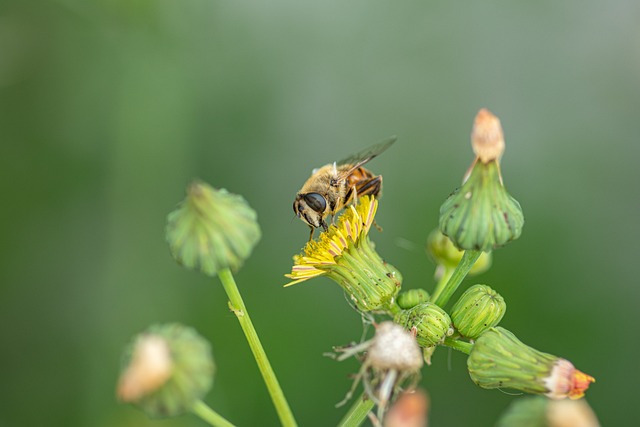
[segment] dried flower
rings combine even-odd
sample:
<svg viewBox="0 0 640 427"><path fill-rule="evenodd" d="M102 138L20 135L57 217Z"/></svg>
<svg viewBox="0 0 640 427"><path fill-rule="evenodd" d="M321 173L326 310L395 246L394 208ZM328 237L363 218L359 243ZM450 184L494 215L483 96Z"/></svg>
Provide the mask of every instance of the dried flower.
<svg viewBox="0 0 640 427"><path fill-rule="evenodd" d="M343 401L338 404L344 404L350 397L361 379L368 397L374 401L378 407L377 416L381 420L390 401L395 393L408 383L411 390L420 378L420 370L423 365L422 354L414 336L395 323L387 321L376 326L376 334L372 339L353 347L339 350L345 352L337 360L343 360L362 351L367 351L364 361L351 389Z"/></svg>

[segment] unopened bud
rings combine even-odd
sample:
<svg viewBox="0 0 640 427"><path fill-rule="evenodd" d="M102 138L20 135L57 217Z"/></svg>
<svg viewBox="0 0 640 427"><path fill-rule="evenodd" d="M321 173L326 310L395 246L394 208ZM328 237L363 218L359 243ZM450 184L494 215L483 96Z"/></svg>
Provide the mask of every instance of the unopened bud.
<svg viewBox="0 0 640 427"><path fill-rule="evenodd" d="M429 404L429 398L425 392L420 389L416 389L403 392L397 400L389 410L385 418L384 427L427 427Z"/></svg>
<svg viewBox="0 0 640 427"><path fill-rule="evenodd" d="M459 250L479 250L487 252L504 245L510 241L518 238L521 234L524 223L524 217L520 205L506 190L501 182L498 163L491 162L487 164L476 163L467 181L458 189L452 193L440 208L440 215L439 224L441 232L447 236Z"/></svg>
<svg viewBox="0 0 640 427"><path fill-rule="evenodd" d="M435 304L426 302L419 304L407 310L402 310L395 315L394 321L400 325L405 329L410 331L415 334L418 344L422 347L429 347L434 346L442 342L445 337L453 334L452 323L450 317L444 310Z"/></svg>
<svg viewBox="0 0 640 427"><path fill-rule="evenodd" d="M400 308L404 309L408 309L413 307L421 303L428 302L429 298L429 294L426 290L418 288L419 289L411 289L400 293L397 298L397 303Z"/></svg>
<svg viewBox="0 0 640 427"><path fill-rule="evenodd" d="M166 238L173 256L177 262L188 268L197 270L212 277L225 268L237 270L249 256L261 236L256 213L241 196L230 193L223 189L215 189L203 182L195 181L187 188L187 196L177 209L169 214L166 230Z"/></svg>
<svg viewBox="0 0 640 427"><path fill-rule="evenodd" d="M478 386L489 389L498 388L510 388L534 394L541 394L554 399L561 399L567 397L574 399L582 397L594 378L576 369L568 360L536 350L526 345L517 339L513 333L501 327L495 327L486 331L475 341L467 361L468 368L471 378Z"/></svg>
<svg viewBox="0 0 640 427"><path fill-rule="evenodd" d="M201 399L211 388L215 368L209 344L192 329L178 324L154 325L135 338L133 342L125 349L121 374L117 390L117 395L121 401L134 404L151 417L166 417L175 416L190 411L194 403Z"/></svg>
<svg viewBox="0 0 640 427"><path fill-rule="evenodd" d="M551 400L541 396L528 396L530 397L519 398L514 401L501 416L496 427L544 426L545 427L599 427L600 425L595 414L585 399L577 400Z"/></svg>
<svg viewBox="0 0 640 427"><path fill-rule="evenodd" d="M520 236L525 221L520 204L505 190L500 170L499 158L504 150L504 140L499 120L486 110L481 110L476 119L472 136L472 145L477 156L461 187L453 192L443 204L440 209L439 229L449 238L457 248L463 250L480 250L486 252L504 245Z"/></svg>
<svg viewBox="0 0 640 427"><path fill-rule="evenodd" d="M451 311L451 318L456 329L464 336L471 339L476 339L486 330L497 325L505 314L506 308L506 304L501 296L489 286L477 284L472 286L464 292L458 301L456 302Z"/></svg>

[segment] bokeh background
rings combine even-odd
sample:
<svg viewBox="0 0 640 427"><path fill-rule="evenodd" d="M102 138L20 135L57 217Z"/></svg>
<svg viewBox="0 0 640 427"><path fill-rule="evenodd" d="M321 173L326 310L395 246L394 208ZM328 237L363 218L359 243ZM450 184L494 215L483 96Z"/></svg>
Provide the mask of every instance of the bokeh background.
<svg viewBox="0 0 640 427"><path fill-rule="evenodd" d="M171 258L163 235L166 216L184 196L184 187L195 177L244 196L258 213L264 237L236 278L288 399L301 426L334 426L347 409L334 407L351 385L348 375L359 369L355 359L339 363L321 355L333 346L360 339L362 323L337 286L325 278L283 289L292 258L307 241L307 228L293 216L291 206L295 193L313 168L344 157L395 133L399 142L369 165L384 176L385 188L377 219L385 232L371 232L380 253L403 273L406 287L433 287L433 266L423 251L426 236L437 224L439 205L459 183L472 158L468 136L477 109L487 107L501 118L508 143L502 169L507 187L525 209L526 225L521 239L494 253L493 269L472 281L492 284L509 302L503 324L531 346L565 357L598 379L586 396L604 425L627 425L637 379L639 219L640 3L635 0L506 2L181 0L3 0L0 4L0 243L0 393L0 426L204 426L192 415L166 421L151 421L133 407L117 404L114 393L122 347L132 336L154 322L179 321L193 326L212 342L219 372L206 402L241 427L279 424L250 352L218 281L181 268ZM468 378L464 355L438 350L432 366L424 369L423 384L432 397L432 426L490 426L517 395L477 388Z"/></svg>

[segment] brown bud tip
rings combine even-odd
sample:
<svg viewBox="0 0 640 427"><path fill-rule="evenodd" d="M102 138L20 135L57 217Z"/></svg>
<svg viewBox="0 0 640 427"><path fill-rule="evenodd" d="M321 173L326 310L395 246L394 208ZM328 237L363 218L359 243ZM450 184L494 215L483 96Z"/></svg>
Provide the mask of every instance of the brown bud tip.
<svg viewBox="0 0 640 427"><path fill-rule="evenodd" d="M499 160L503 153L505 148L504 138L500 120L488 110L483 108L478 113L475 120L471 136L473 151L483 164L495 160Z"/></svg>
<svg viewBox="0 0 640 427"><path fill-rule="evenodd" d="M390 409L385 419L384 427L426 427L427 423L429 404L429 399L426 393L419 389L403 392L395 403Z"/></svg>

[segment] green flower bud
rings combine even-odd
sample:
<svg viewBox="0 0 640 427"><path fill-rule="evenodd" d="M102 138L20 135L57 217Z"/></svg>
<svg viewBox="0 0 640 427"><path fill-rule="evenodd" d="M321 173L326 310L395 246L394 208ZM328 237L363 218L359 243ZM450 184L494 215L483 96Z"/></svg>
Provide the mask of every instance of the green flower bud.
<svg viewBox="0 0 640 427"><path fill-rule="evenodd" d="M516 338L514 334L502 327L495 327L487 330L475 341L467 361L468 368L471 379L480 387L489 389L498 388L510 388L534 394L543 394L550 398L559 399L567 397L574 399L582 397L594 378L578 370L567 360L534 349L524 344Z"/></svg>
<svg viewBox="0 0 640 427"><path fill-rule="evenodd" d="M503 414L498 421L496 427L549 427L546 416L546 410L550 400L541 396L530 396L515 400Z"/></svg>
<svg viewBox="0 0 640 427"><path fill-rule="evenodd" d="M428 347L436 345L442 342L445 337L451 335L453 331L451 319L447 313L438 306L432 303L427 302L415 306L407 310L402 310L395 315L394 321L405 328L406 330L415 331L418 344L422 347Z"/></svg>
<svg viewBox="0 0 640 427"><path fill-rule="evenodd" d="M460 261L464 252L456 248L449 238L436 229L429 236L427 240L427 252L436 264L448 268L455 268ZM491 267L492 261L492 257L490 252L483 252L476 261L469 272L469 275L475 275L480 274L486 271Z"/></svg>
<svg viewBox="0 0 640 427"><path fill-rule="evenodd" d="M593 427L599 427L600 425L595 414L585 399L577 400L550 400L544 397L538 396L530 396L523 398L519 398L514 401L501 416L497 423L496 427L565 427L570 426Z"/></svg>
<svg viewBox="0 0 640 427"><path fill-rule="evenodd" d="M177 209L169 214L166 231L166 236L172 255L178 263L211 276L226 268L237 270L249 256L261 236L256 214L241 196L232 194L223 189L217 190L202 182L195 181L187 188L187 196Z"/></svg>
<svg viewBox="0 0 640 427"><path fill-rule="evenodd" d="M413 307L421 303L428 302L429 298L428 292L423 289L412 289L400 293L397 298L397 303L400 308L404 309L408 309Z"/></svg>
<svg viewBox="0 0 640 427"><path fill-rule="evenodd" d="M467 289L453 307L451 313L451 318L456 329L464 336L471 339L476 339L486 330L497 325L505 314L506 309L506 305L503 298L489 286L485 285L476 284Z"/></svg>
<svg viewBox="0 0 640 427"><path fill-rule="evenodd" d="M151 417L167 417L179 415L186 412L209 391L212 385L215 368L209 343L190 328L177 324L153 325L146 331L136 337L126 348L123 357L122 370L117 391L118 396L121 401L134 404Z"/></svg>
<svg viewBox="0 0 640 427"><path fill-rule="evenodd" d="M477 117L472 137L473 146L477 156L463 185L452 193L440 208L440 216L439 227L443 234L449 237L458 249L490 251L518 238L521 234L524 223L524 217L519 203L505 189L500 171L499 160L505 147L499 120L486 110L481 110Z"/></svg>

